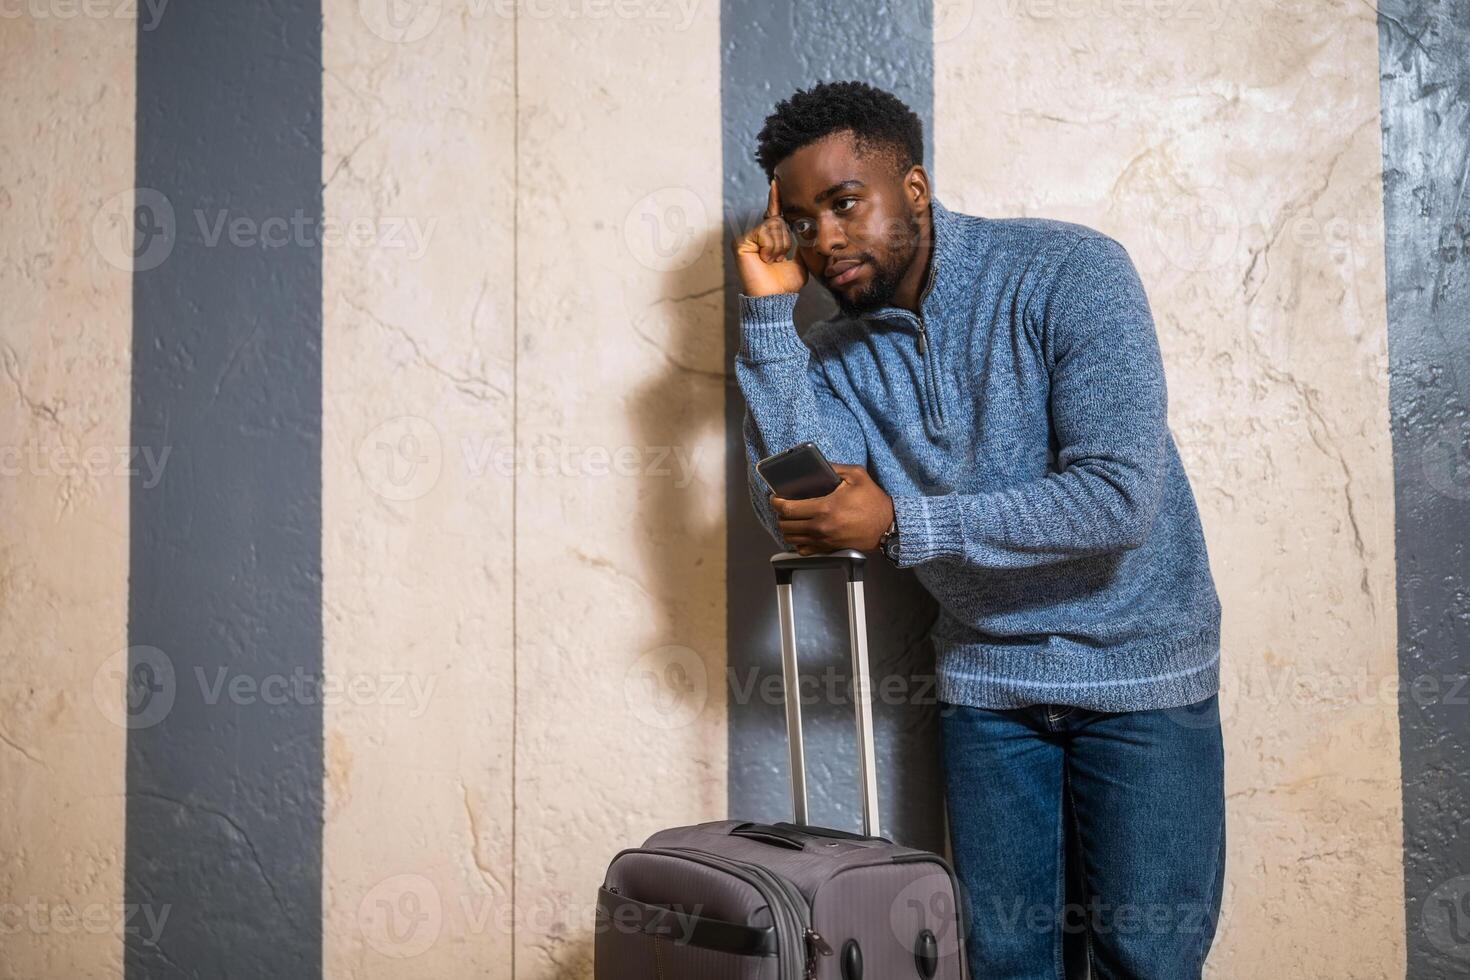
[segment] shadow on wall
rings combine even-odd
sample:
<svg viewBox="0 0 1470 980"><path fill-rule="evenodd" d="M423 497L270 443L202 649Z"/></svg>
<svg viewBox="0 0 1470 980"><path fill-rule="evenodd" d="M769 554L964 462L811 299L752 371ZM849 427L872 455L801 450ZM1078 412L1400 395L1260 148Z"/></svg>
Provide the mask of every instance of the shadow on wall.
<svg viewBox="0 0 1470 980"><path fill-rule="evenodd" d="M726 601L728 616L726 691L730 727L729 816L765 820L791 819L791 807L775 591L768 559L779 547L756 518L749 496L742 432L744 402L732 372L738 341L738 277L731 262L725 262L725 294L714 297L725 316L726 451L728 539ZM868 567L866 598L880 802L885 834L910 845L943 851L945 839L932 647L926 638L938 608L910 570L897 570L874 552ZM861 820L851 680L846 590L842 575L834 572L798 576L795 588L797 647L803 670L803 710L809 794L809 819L816 824L858 830ZM795 311L799 331L837 311L822 285L810 280ZM722 239L711 247L729 248Z"/></svg>
<svg viewBox="0 0 1470 980"><path fill-rule="evenodd" d="M719 497L719 455L710 448L721 444L726 370L721 366L720 349L720 288L709 286L711 258L722 245L717 232L707 235L696 261L663 274L645 312L626 309L631 329L646 339L650 358L662 353L664 369L633 390L627 411L640 447L669 453L660 469L640 476L636 511L629 517L641 552L638 573L649 595L663 599L645 629L649 648L670 645L684 647L665 661L653 694L664 727L652 731L647 751L710 756L712 747L692 744L689 739L723 737L723 728L710 727L708 713L719 703L724 657L720 645L724 632L725 578L722 562L725 528ZM709 819L723 805L724 791L717 779L705 779L696 787L678 787L679 798L688 806L687 820Z"/></svg>

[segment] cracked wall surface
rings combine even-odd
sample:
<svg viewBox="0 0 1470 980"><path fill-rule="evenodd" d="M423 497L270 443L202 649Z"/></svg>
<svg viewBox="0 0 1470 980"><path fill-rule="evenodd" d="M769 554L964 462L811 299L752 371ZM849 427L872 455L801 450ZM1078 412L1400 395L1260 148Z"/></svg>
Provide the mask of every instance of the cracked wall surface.
<svg viewBox="0 0 1470 980"><path fill-rule="evenodd" d="M493 453L513 440L514 88L511 22L498 16L437 23L420 36L414 23L372 18L372 8L345 0L324 6L324 204L327 221L374 230L362 246L328 247L324 256L323 528L325 668L329 676L379 678L381 697L326 704L324 722L326 775L323 856L323 972L327 977L364 980L412 975L510 977L512 871L514 496L512 477L497 470Z"/></svg>
<svg viewBox="0 0 1470 980"><path fill-rule="evenodd" d="M1171 425L1195 490L1224 612L1220 704L1226 744L1228 862L1224 911L1208 969L1214 977L1403 977L1405 956L1398 753L1395 582L1375 12L1363 3L1167 3L1135 6L1023 3L993 10L943 2L936 13L936 154L944 199L977 213L1041 215L1083 222L1117 237L1135 259L1153 308L1168 373Z"/></svg>
<svg viewBox="0 0 1470 980"><path fill-rule="evenodd" d="M719 7L675 7L670 17L510 17L489 3L403 9L335 0L325 6L322 177L327 218L366 235L324 248L321 463L324 669L344 690L323 709L322 973L335 978L590 978L593 899L608 859L658 828L727 815L726 499L749 505L723 482L726 445ZM1367 3L972 4L945 0L933 22L935 191L961 212L1072 218L1117 236L1137 262L1154 308L1169 376L1172 424L1197 494L1226 622L1222 680L1231 851L1225 910L1208 974L1217 977L1404 977L1405 937L1398 724L1393 464L1389 433L1377 27ZM0 934L0 977L121 977L129 475L83 455L128 453L135 38L131 19L18 17L0 29L0 310L0 445L20 468L0 479L0 657L0 905L42 908L42 924ZM260 895L281 904L265 840L230 810L142 790L137 804L208 829L230 847L199 859L260 869ZM1456 476L1427 455L1405 472L1436 487ZM1423 26L1406 12L1383 27L1407 49Z"/></svg>
<svg viewBox="0 0 1470 980"><path fill-rule="evenodd" d="M134 26L131 19L5 19L0 35L0 283L0 515L0 836L0 978L119 976L121 971L123 914L123 811L128 525L129 442L130 274L125 261L133 168Z"/></svg>
<svg viewBox="0 0 1470 980"><path fill-rule="evenodd" d="M610 855L668 824L724 816L722 449L723 360L718 232L705 218L718 212L717 24L709 11L687 26L627 18L509 17L475 4L402 22L376 20L345 0L325 9L326 213L340 220L399 218L422 231L422 249L331 249L325 270L325 629L328 672L402 672L433 687L423 706L329 706L326 714L325 974L332 977L590 977L593 901Z"/></svg>
<svg viewBox="0 0 1470 980"><path fill-rule="evenodd" d="M517 441L526 462L516 479L516 644L518 675L515 872L517 885L516 977L591 977L593 904L609 859L662 827L726 816L723 412L726 368L721 316L718 7L699 4L684 8L631 7L628 15L581 18L522 17L518 35Z"/></svg>

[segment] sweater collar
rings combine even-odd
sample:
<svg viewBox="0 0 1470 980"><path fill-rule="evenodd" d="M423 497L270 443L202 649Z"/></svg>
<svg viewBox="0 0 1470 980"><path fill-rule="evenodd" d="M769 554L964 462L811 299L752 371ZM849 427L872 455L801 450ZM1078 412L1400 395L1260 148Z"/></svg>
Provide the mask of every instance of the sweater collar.
<svg viewBox="0 0 1470 980"><path fill-rule="evenodd" d="M958 215L946 207L931 192L932 252L925 286L920 291L920 310L926 322L933 320L931 314L942 307L942 299L955 276L961 274L959 267L963 251L958 244ZM912 321L916 319L913 311L890 305L859 314L859 319L886 320L896 317Z"/></svg>

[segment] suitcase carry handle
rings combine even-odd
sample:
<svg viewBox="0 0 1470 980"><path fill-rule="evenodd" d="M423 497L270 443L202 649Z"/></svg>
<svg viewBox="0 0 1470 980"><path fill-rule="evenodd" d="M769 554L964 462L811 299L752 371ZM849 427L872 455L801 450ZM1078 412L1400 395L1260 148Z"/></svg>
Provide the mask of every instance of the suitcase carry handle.
<svg viewBox="0 0 1470 980"><path fill-rule="evenodd" d="M856 732L862 796L862 823L864 836L880 837L880 825L871 705L872 695L868 659L863 574L867 559L865 554L855 549L843 549L835 552L806 556L793 552L781 552L770 558L776 579L782 653L782 670L794 817L795 824L806 826L808 815L806 780L792 594L792 579L797 570L840 568L846 571Z"/></svg>
<svg viewBox="0 0 1470 980"><path fill-rule="evenodd" d="M890 838L874 835L865 835L842 830L811 825L804 825L800 826L782 821L772 825L778 828L799 832L809 836L841 840L856 841L876 840L890 843L894 843Z"/></svg>
<svg viewBox="0 0 1470 980"><path fill-rule="evenodd" d="M864 841L875 840L892 843L888 838L857 834L848 831L808 825L799 825L782 821L772 824L746 822L731 828L728 834L758 840L769 844L802 851L811 838L850 841Z"/></svg>
<svg viewBox="0 0 1470 980"><path fill-rule="evenodd" d="M755 823L743 823L732 828L729 832L731 836L739 836L756 840L764 843L795 850L804 850L806 841L804 836L781 828L775 825Z"/></svg>

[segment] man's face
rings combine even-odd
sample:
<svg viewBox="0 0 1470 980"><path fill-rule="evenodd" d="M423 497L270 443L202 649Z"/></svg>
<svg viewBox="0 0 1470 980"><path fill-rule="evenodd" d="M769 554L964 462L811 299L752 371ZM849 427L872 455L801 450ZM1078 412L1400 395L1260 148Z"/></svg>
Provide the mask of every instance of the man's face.
<svg viewBox="0 0 1470 980"><path fill-rule="evenodd" d="M890 305L899 284L920 254L919 241L921 227L915 209L928 207L927 188L917 201L905 185L906 172L896 172L892 158L878 150L859 157L850 133L838 132L798 150L774 168L783 216L791 226L799 260L832 294L844 316L852 316Z"/></svg>

